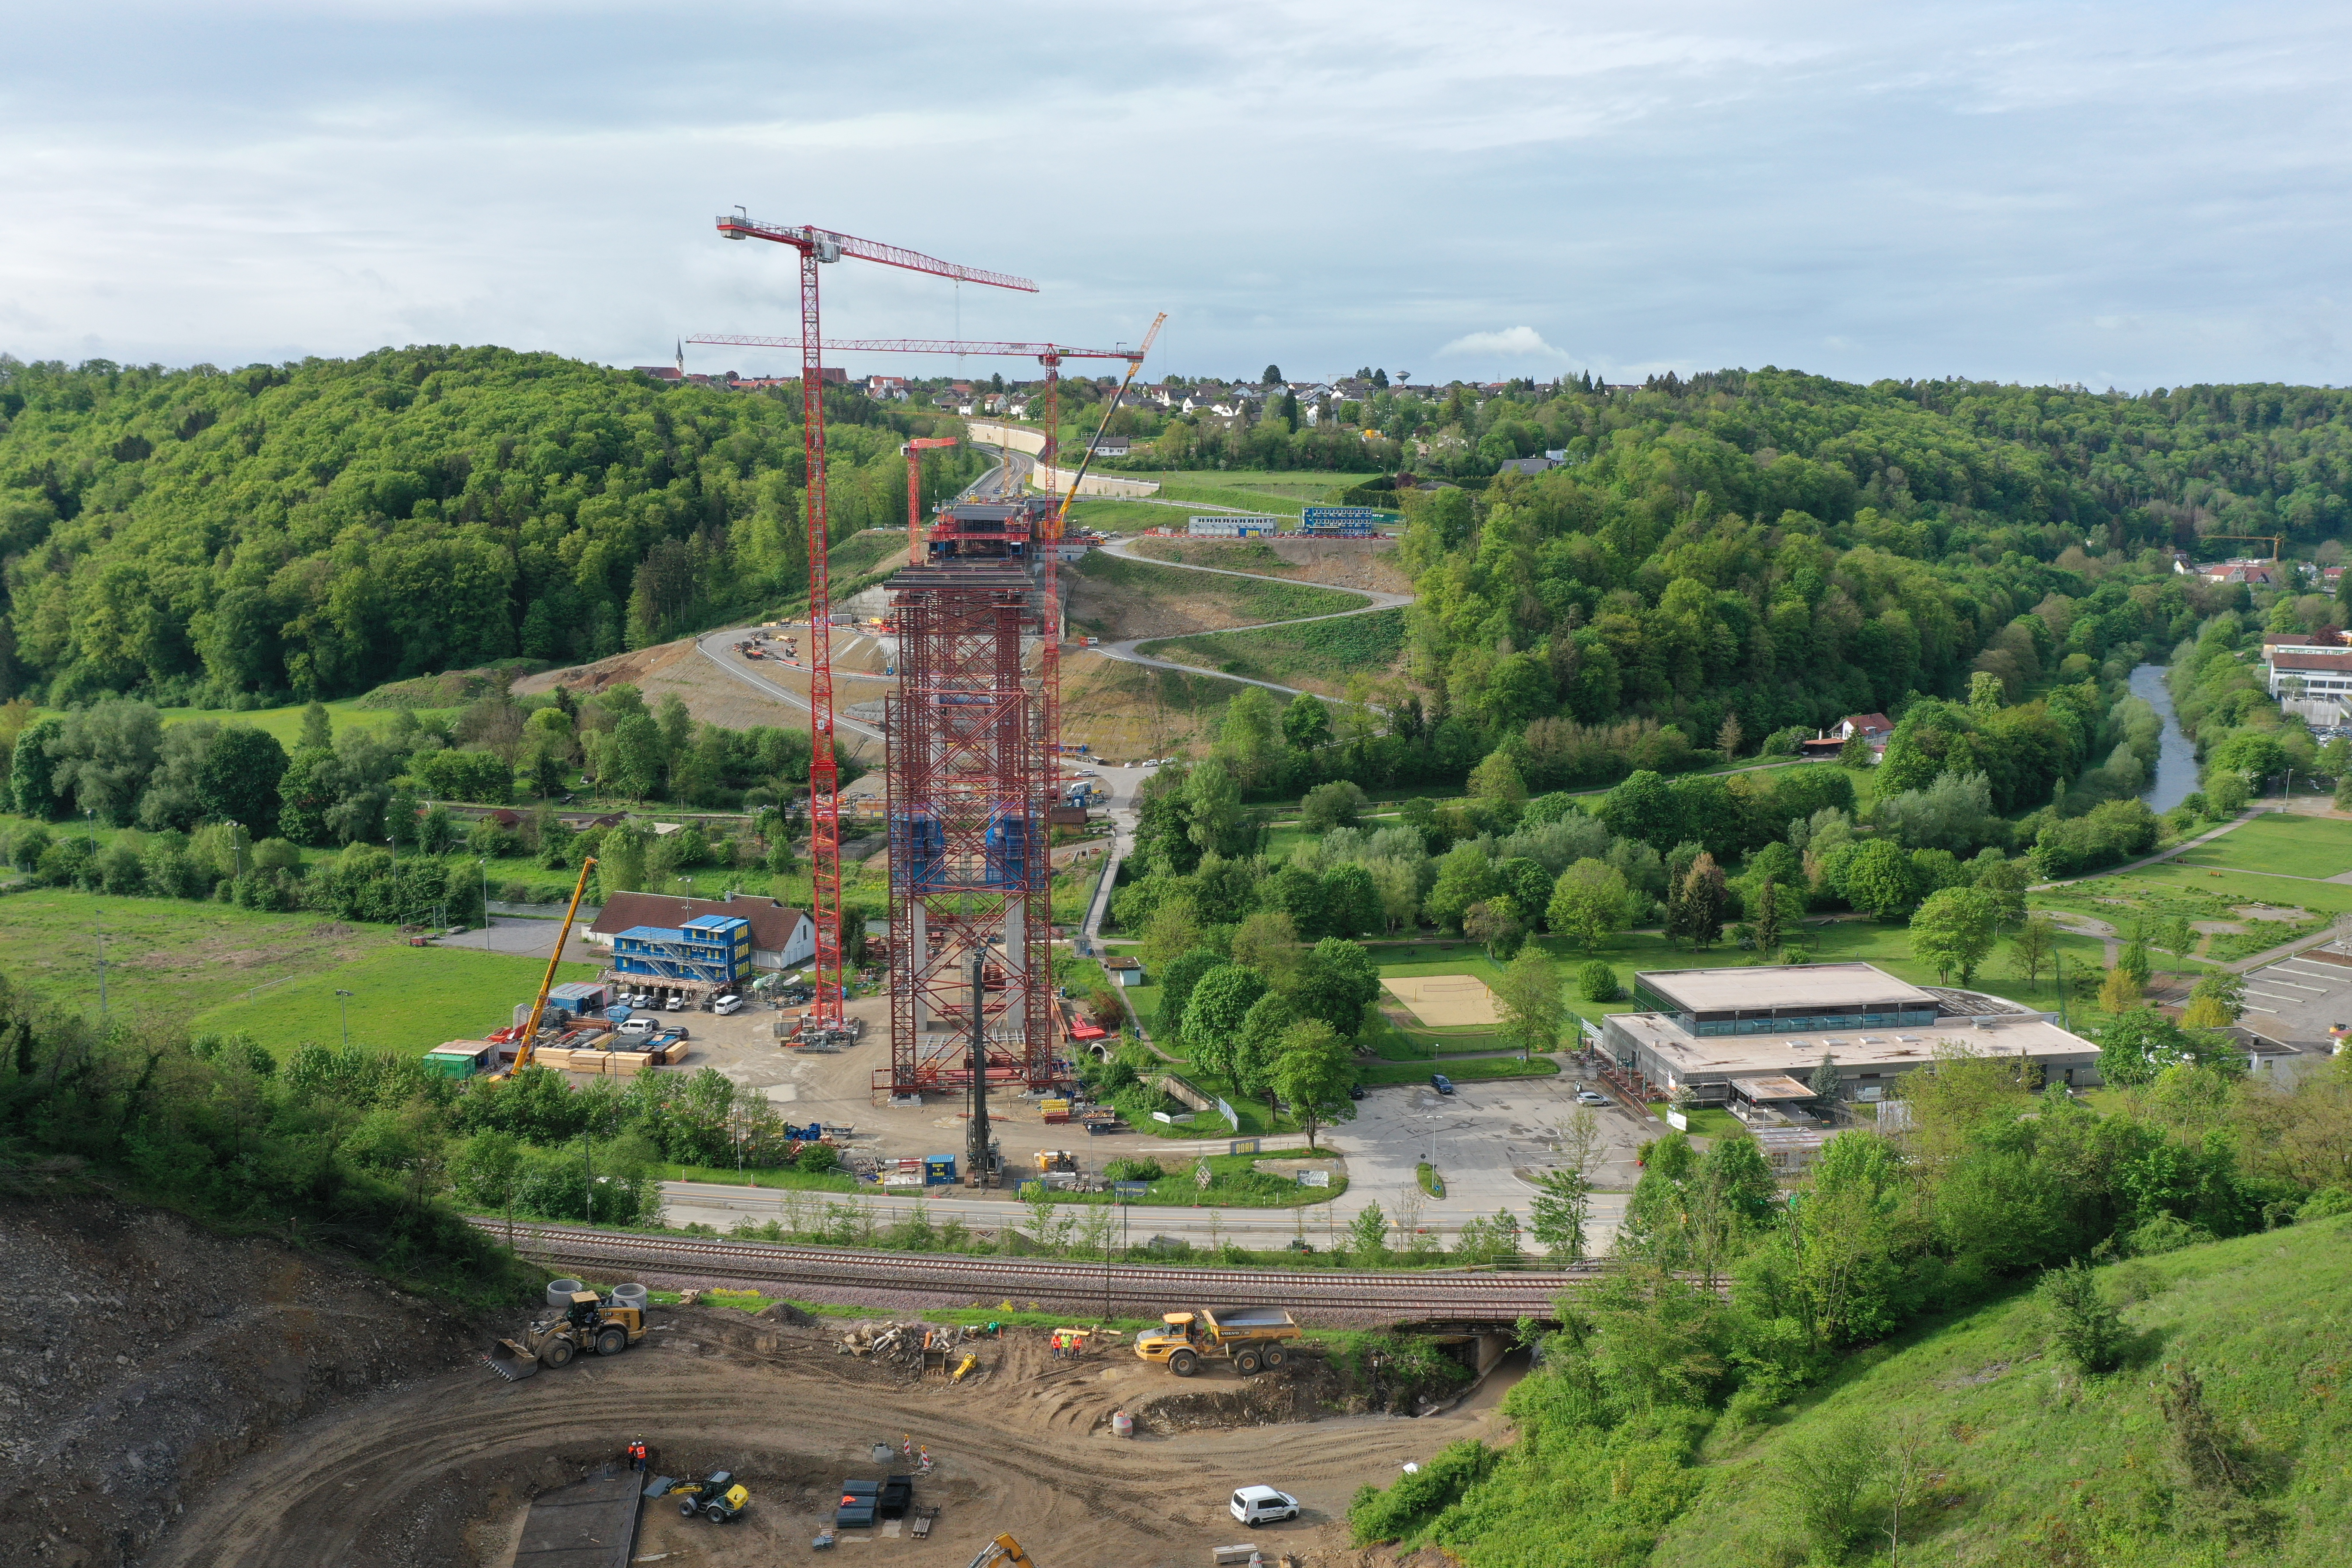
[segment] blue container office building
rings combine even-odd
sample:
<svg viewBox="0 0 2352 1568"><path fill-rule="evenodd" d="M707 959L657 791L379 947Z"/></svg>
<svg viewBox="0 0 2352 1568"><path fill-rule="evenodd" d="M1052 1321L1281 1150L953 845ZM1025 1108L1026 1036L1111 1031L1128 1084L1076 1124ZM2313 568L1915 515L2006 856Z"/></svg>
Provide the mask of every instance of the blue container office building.
<svg viewBox="0 0 2352 1568"><path fill-rule="evenodd" d="M740 917L714 915L698 916L678 928L636 926L614 934L613 967L619 973L655 978L733 984L751 969L751 929L749 921Z"/></svg>

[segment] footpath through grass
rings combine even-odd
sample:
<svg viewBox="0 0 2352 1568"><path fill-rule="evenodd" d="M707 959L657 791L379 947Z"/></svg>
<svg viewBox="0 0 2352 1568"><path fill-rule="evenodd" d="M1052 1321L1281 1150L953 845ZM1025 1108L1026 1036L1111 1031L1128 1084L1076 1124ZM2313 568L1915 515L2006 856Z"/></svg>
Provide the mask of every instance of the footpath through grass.
<svg viewBox="0 0 2352 1568"><path fill-rule="evenodd" d="M1208 601L1237 618L1253 622L1274 621L1331 614L1360 608L1370 602L1363 594L1318 585L1216 574L1123 558L1097 551L1075 570L1096 585L1140 595Z"/></svg>

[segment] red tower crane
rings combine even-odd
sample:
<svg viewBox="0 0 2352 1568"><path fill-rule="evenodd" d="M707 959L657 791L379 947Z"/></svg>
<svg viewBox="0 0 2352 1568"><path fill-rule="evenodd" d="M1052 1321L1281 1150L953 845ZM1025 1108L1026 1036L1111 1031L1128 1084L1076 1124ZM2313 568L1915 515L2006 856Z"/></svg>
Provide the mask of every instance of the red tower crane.
<svg viewBox="0 0 2352 1568"><path fill-rule="evenodd" d="M718 232L728 240L759 239L789 246L800 254L805 479L810 583L810 645L812 755L810 781L813 921L816 940L814 1021L822 1027L840 1023L845 986L841 956L838 784L834 752L834 715L829 640L829 519L824 424L819 267L848 257L928 274L1034 293L1032 280L949 263L917 252L810 226L774 225L751 220L740 210L717 218Z"/></svg>
<svg viewBox="0 0 2352 1568"><path fill-rule="evenodd" d="M960 443L956 437L924 437L911 439L901 448L908 459L908 505L909 564L922 564L920 541L920 492L921 454L924 450L951 447Z"/></svg>

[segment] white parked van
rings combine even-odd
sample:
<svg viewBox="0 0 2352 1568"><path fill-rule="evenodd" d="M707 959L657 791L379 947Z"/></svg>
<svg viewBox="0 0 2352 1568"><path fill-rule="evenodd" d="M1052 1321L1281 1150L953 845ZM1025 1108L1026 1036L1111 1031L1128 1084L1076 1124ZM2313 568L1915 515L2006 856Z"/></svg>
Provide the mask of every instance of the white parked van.
<svg viewBox="0 0 2352 1568"><path fill-rule="evenodd" d="M721 1016L732 1015L742 1007L742 998L737 994L726 994L717 998L712 1005L712 1012Z"/></svg>
<svg viewBox="0 0 2352 1568"><path fill-rule="evenodd" d="M655 1020L646 1017L634 1016L621 1024L617 1032L622 1036L639 1037L650 1035L656 1027Z"/></svg>
<svg viewBox="0 0 2352 1568"><path fill-rule="evenodd" d="M1240 1489L1233 1494L1229 1506L1232 1516L1252 1529L1270 1521L1296 1519L1299 1516L1300 1507L1296 1498L1267 1486L1255 1485Z"/></svg>

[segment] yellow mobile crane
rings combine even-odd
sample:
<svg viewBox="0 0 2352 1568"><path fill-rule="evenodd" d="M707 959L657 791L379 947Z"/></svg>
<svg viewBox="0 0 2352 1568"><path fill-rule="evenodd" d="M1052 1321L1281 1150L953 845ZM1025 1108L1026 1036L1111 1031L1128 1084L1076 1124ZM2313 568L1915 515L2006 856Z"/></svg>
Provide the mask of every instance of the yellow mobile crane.
<svg viewBox="0 0 2352 1568"><path fill-rule="evenodd" d="M552 953L528 1021L518 1042L513 1068L492 1077L502 1078L519 1072L530 1064L541 1018L562 960L563 947L575 919L590 874L598 863L593 858L585 856Z"/></svg>

